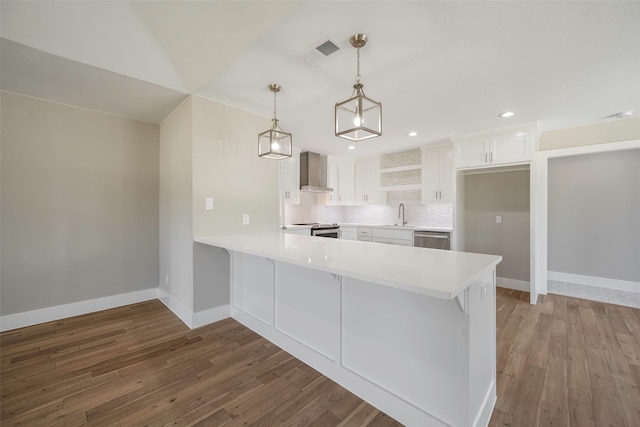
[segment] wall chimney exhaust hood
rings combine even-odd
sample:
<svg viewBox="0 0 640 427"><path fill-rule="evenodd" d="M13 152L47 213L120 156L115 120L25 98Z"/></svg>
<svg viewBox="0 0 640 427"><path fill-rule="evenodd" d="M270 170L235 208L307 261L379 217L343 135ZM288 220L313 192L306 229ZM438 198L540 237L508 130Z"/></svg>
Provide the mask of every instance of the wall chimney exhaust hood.
<svg viewBox="0 0 640 427"><path fill-rule="evenodd" d="M310 152L302 152L300 155L300 191L317 192L330 192L334 190L327 187L327 176L326 157L319 156L321 154Z"/></svg>

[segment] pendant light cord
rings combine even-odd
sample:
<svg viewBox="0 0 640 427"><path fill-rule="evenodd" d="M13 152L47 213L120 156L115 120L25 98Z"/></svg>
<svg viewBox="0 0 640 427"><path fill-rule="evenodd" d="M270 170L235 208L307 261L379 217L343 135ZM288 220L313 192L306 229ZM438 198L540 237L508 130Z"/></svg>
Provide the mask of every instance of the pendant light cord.
<svg viewBox="0 0 640 427"><path fill-rule="evenodd" d="M273 116L274 114L274 120L277 120L277 116L276 101L277 93L278 92L274 91L274 111Z"/></svg>
<svg viewBox="0 0 640 427"><path fill-rule="evenodd" d="M361 75L360 74L360 49L361 48L357 47L357 69L356 80L356 84L359 84L360 82Z"/></svg>

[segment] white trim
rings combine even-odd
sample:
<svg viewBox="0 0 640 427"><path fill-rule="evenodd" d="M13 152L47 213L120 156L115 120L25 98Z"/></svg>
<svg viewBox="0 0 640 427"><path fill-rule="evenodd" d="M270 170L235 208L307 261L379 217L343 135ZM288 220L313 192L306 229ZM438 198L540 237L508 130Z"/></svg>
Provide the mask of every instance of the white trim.
<svg viewBox="0 0 640 427"><path fill-rule="evenodd" d="M526 292L530 292L530 282L521 280L511 279L507 278L497 277L496 280L496 286Z"/></svg>
<svg viewBox="0 0 640 427"><path fill-rule="evenodd" d="M171 295L166 293L163 289L159 288L158 291L158 299L170 310L186 325L192 330L192 320L193 312L181 302L177 299Z"/></svg>
<svg viewBox="0 0 640 427"><path fill-rule="evenodd" d="M152 288L143 290L77 302L12 314L8 315L0 316L0 331L6 331L61 319L95 312L150 300L158 299L158 288Z"/></svg>
<svg viewBox="0 0 640 427"><path fill-rule="evenodd" d="M158 291L158 299L170 310L187 326L191 329L197 328L226 318L231 317L231 311L230 304L220 306L194 313L180 301L174 297L166 293L163 289L159 288Z"/></svg>
<svg viewBox="0 0 640 427"><path fill-rule="evenodd" d="M537 198L536 203L532 205L531 213L535 218L536 222L535 237L532 242L535 251L536 261L532 276L533 278L532 289L542 294L547 294L548 273L547 269L548 253L548 208L547 204L548 192L548 159L553 158L613 151L629 149L640 148L640 139L635 139L615 142L603 143L558 149L539 151L535 153L536 173L533 178L537 184Z"/></svg>
<svg viewBox="0 0 640 427"><path fill-rule="evenodd" d="M227 318L231 317L231 307L229 303L224 305L205 310L193 313L192 318L192 324L191 329L196 328L210 324Z"/></svg>
<svg viewBox="0 0 640 427"><path fill-rule="evenodd" d="M593 276L588 276L562 272L548 271L547 274L548 279L558 281L596 287L604 289L610 289L627 291L640 293L640 282L636 282L616 279L612 279Z"/></svg>

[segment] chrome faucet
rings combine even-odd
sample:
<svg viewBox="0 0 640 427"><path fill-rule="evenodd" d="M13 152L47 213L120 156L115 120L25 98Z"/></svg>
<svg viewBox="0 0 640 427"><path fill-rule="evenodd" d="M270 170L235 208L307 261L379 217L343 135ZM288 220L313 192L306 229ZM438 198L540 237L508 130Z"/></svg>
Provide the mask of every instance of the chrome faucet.
<svg viewBox="0 0 640 427"><path fill-rule="evenodd" d="M406 225L405 214L405 207L403 203L400 203L399 206L398 214L398 218L402 218L402 222L401 224L402 226Z"/></svg>

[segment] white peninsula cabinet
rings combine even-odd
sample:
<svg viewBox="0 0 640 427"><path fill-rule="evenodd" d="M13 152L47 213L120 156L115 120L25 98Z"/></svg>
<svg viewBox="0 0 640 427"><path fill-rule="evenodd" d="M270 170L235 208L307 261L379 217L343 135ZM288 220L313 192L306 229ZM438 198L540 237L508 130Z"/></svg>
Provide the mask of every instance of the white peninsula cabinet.
<svg viewBox="0 0 640 427"><path fill-rule="evenodd" d="M422 190L421 199L422 203L428 203L439 202L452 203L453 199L453 150L451 146L436 148L422 148Z"/></svg>
<svg viewBox="0 0 640 427"><path fill-rule="evenodd" d="M292 157L280 160L280 171L282 195L285 204L300 204L300 157L301 149L292 148Z"/></svg>
<svg viewBox="0 0 640 427"><path fill-rule="evenodd" d="M373 158L357 160L355 164L355 187L356 203L360 205L386 205L386 193L380 190L380 158Z"/></svg>
<svg viewBox="0 0 640 427"><path fill-rule="evenodd" d="M531 125L524 127L489 131L466 136L454 138L455 154L455 169L467 169L520 164L532 162L539 136L537 125Z"/></svg>
<svg viewBox="0 0 640 427"><path fill-rule="evenodd" d="M499 256L366 243L339 239L323 239L279 233L257 233L196 238L197 242L226 249L215 252L219 262L230 263L230 296L230 316L408 427L487 426L496 401L495 268L501 260Z"/></svg>

